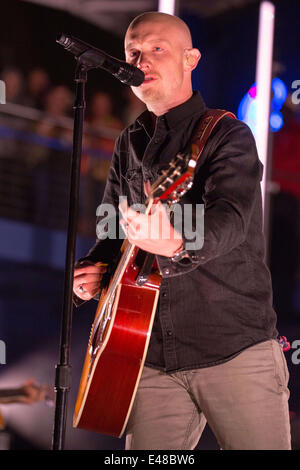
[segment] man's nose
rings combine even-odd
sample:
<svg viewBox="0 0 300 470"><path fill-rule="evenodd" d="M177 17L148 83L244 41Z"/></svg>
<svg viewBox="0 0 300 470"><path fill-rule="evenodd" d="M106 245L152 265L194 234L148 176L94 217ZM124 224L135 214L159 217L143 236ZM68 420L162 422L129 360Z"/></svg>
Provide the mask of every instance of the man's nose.
<svg viewBox="0 0 300 470"><path fill-rule="evenodd" d="M137 68L141 69L143 71L148 69L150 65L149 62L148 58L145 53L140 53L137 59L137 60L136 64L135 64Z"/></svg>

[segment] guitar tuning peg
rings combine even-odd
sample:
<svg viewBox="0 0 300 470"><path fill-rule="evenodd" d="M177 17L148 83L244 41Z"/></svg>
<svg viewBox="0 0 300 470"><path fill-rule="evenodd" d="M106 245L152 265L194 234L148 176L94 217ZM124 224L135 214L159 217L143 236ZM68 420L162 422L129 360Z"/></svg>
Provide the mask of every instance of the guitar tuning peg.
<svg viewBox="0 0 300 470"><path fill-rule="evenodd" d="M167 177L166 180L168 182L172 184L173 184L174 180L170 177Z"/></svg>

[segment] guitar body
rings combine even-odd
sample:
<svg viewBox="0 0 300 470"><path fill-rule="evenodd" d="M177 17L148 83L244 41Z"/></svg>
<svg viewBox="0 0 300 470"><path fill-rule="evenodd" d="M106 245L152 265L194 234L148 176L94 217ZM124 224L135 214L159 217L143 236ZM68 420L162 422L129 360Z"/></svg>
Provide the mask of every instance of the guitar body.
<svg viewBox="0 0 300 470"><path fill-rule="evenodd" d="M117 437L121 437L125 429L134 399L140 376L143 368L158 300L161 281L161 276L154 268L143 286L139 286L136 281L138 270L135 260L138 250L134 248L115 291L111 295L110 286L102 293L98 306L85 359L74 415L73 426ZM112 303L107 302L107 296L113 297ZM111 309L107 315L105 309Z"/></svg>

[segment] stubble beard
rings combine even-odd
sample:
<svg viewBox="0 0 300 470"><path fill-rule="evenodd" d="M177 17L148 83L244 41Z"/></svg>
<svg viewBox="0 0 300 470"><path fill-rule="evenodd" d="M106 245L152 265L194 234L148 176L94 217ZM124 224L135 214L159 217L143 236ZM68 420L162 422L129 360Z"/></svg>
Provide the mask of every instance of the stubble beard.
<svg viewBox="0 0 300 470"><path fill-rule="evenodd" d="M150 110L154 107L155 109L155 105L160 104L164 101L165 97L165 96L160 89L156 89L152 88L152 87L148 89L145 86L145 89L140 90L136 93L135 93L138 98L144 103L149 110Z"/></svg>

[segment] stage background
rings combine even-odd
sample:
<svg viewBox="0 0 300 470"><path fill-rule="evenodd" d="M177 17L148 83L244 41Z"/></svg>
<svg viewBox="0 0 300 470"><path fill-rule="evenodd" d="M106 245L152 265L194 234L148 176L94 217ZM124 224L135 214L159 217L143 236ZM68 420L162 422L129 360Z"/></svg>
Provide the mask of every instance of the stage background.
<svg viewBox="0 0 300 470"><path fill-rule="evenodd" d="M0 366L0 388L17 387L30 377L53 386L55 365L58 361L66 234L72 115L72 101L74 97L74 58L54 42L59 32L68 32L116 57L123 58L123 26L110 31L98 27L67 12L16 0L1 5L0 53L0 71L3 79L19 80L19 87L5 105L0 105L0 338L6 345L6 364ZM300 339L299 201L300 197L299 106L292 106L288 99L283 105L284 127L271 137L272 187L270 214L269 261L274 287L274 305L278 314L279 332L291 342ZM200 90L208 106L228 109L236 113L241 99L255 81L255 70L259 3L254 2L209 17L193 14L182 6L179 13L191 28L194 44L202 53L201 61L193 76L194 88ZM84 255L95 240L95 209L100 203L115 136L139 108L138 102L131 103L126 87L102 70L89 72L87 88L87 118L97 135L87 132L82 167L80 212L78 227L77 257ZM66 449L122 449L125 441L72 429L71 422L86 344L97 303L93 301L74 311L71 354L72 372L72 388L70 393L66 442ZM16 404L0 406L7 426L1 435L3 445L13 449L50 449L54 409L42 403L29 406ZM274 56L274 75L282 79L291 95L293 81L300 79L299 60L299 0L276 1ZM299 365L292 361L292 348L286 355L290 373L290 406L294 448L300 450L300 396ZM37 67L42 68L48 77L47 87L38 98L31 96L27 87L30 74ZM198 449L218 449L217 443L208 427ZM50 125L47 116L54 120ZM100 113L105 108L108 114Z"/></svg>

